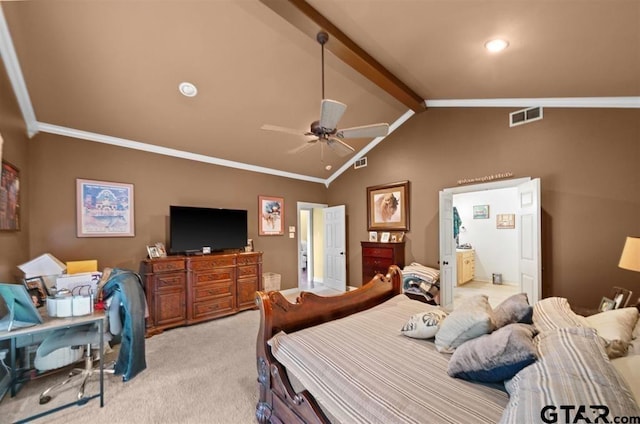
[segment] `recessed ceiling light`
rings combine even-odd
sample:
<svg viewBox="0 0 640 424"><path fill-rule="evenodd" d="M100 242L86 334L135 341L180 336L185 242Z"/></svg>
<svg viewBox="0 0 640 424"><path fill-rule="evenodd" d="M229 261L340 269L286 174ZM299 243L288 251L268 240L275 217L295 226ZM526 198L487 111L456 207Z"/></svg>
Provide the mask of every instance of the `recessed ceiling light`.
<svg viewBox="0 0 640 424"><path fill-rule="evenodd" d="M489 41L485 43L485 48L491 52L498 52L504 50L509 45L508 41L500 39L495 39Z"/></svg>
<svg viewBox="0 0 640 424"><path fill-rule="evenodd" d="M183 82L179 84L179 89L180 93L187 97L192 97L196 96L197 92L197 89L195 85L189 82Z"/></svg>
<svg viewBox="0 0 640 424"><path fill-rule="evenodd" d="M325 168L328 172L329 171L332 169L332 166L330 165L326 165Z"/></svg>

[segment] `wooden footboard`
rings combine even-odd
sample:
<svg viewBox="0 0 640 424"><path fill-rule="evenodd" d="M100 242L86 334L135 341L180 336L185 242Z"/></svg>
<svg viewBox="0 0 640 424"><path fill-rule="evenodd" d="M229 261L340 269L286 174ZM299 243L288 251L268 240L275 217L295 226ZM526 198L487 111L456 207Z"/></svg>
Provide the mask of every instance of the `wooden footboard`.
<svg viewBox="0 0 640 424"><path fill-rule="evenodd" d="M270 347L267 342L274 335L281 331L289 333L336 319L370 308L391 298L402 291L402 276L399 268L394 265L389 268L387 276L379 274L360 288L339 296L325 297L302 291L296 304L289 303L279 292L256 292L256 302L261 312L261 321L257 341L257 360L258 382L260 391L258 403L256 407L256 416L259 423L330 423L309 391L295 392L289 380L286 370L271 353Z"/></svg>

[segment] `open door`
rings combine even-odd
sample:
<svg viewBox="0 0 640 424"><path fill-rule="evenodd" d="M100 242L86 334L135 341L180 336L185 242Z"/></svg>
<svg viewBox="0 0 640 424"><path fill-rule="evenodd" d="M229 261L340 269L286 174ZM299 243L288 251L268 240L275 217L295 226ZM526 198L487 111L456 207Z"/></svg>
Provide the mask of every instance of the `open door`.
<svg viewBox="0 0 640 424"><path fill-rule="evenodd" d="M453 194L449 192L440 191L439 197L440 230L439 247L440 253L439 257L440 265L440 305L447 309L453 309L453 299L455 283L457 279L456 254L455 240L453 236Z"/></svg>
<svg viewBox="0 0 640 424"><path fill-rule="evenodd" d="M457 280L456 253L455 241L453 237L453 194L464 193L510 187L517 187L517 207L516 230L518 234L518 275L519 291L526 293L530 304L534 304L542 298L541 231L540 192L540 179L523 178L450 188L440 191L439 202L440 226L439 253L440 265L440 305L448 309L453 309L454 289Z"/></svg>
<svg viewBox="0 0 640 424"><path fill-rule="evenodd" d="M540 179L536 179L517 185L518 205L516 225L518 232L519 283L521 292L526 293L530 304L535 304L542 296L541 277L541 229L540 196Z"/></svg>
<svg viewBox="0 0 640 424"><path fill-rule="evenodd" d="M346 244L345 205L329 207L323 209L324 227L324 266L323 273L325 286L342 292L346 291Z"/></svg>

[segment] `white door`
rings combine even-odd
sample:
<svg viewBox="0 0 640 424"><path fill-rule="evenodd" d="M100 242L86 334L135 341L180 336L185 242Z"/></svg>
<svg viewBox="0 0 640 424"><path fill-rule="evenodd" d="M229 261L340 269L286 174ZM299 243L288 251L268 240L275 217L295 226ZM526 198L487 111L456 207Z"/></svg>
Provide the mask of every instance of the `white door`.
<svg viewBox="0 0 640 424"><path fill-rule="evenodd" d="M455 283L457 279L456 256L456 249L455 240L453 236L453 194L440 191L439 202L440 226L439 250L440 270L440 303L442 307L449 309L453 309L453 298Z"/></svg>
<svg viewBox="0 0 640 424"><path fill-rule="evenodd" d="M541 227L540 204L540 179L537 178L517 186L518 205L516 226L518 230L519 283L521 292L526 292L530 304L535 304L542 296L541 275Z"/></svg>
<svg viewBox="0 0 640 424"><path fill-rule="evenodd" d="M323 209L324 229L324 266L323 271L324 283L326 287L341 291L346 291L346 259L345 208L344 204L339 206L329 207Z"/></svg>

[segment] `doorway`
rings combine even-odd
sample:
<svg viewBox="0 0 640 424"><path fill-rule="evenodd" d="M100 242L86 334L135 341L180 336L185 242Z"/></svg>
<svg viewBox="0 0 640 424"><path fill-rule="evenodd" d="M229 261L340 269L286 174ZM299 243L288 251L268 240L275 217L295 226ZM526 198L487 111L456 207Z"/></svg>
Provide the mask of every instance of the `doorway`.
<svg viewBox="0 0 640 424"><path fill-rule="evenodd" d="M329 205L323 204L302 202L298 202L297 206L298 232L298 290L312 291L316 285L323 282L323 235L322 210Z"/></svg>
<svg viewBox="0 0 640 424"><path fill-rule="evenodd" d="M514 205L510 206L511 210L495 210L491 214L491 205L475 200L480 204L466 205L472 208L467 218L485 220L486 228L492 228L495 235L498 224L497 213L513 215L514 223L515 236L517 240L515 258L510 261L516 263L517 270L514 274L518 291L527 293L530 303L536 303L541 297L540 210L540 179L522 178L488 183L444 189L440 193L440 246L441 288L440 299L442 307L454 309L454 290L458 281L458 268L457 264L458 246L455 239L461 236L454 230L466 228L456 217L454 226L454 207L453 195L460 193L486 192L491 189L516 188L516 200ZM496 260L497 266L503 266L507 262ZM477 215L473 216L475 207L478 206Z"/></svg>

